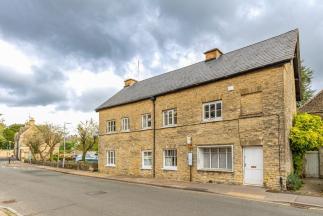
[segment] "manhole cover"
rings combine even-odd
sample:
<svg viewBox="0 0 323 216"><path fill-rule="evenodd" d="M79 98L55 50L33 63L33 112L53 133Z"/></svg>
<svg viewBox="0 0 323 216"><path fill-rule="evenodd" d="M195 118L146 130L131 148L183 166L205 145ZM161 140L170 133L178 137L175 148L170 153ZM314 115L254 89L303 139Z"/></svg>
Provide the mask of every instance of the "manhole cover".
<svg viewBox="0 0 323 216"><path fill-rule="evenodd" d="M14 199L10 199L12 200L8 200L2 201L3 204L7 204L14 203L17 201Z"/></svg>
<svg viewBox="0 0 323 216"><path fill-rule="evenodd" d="M91 192L87 192L86 194L91 196L105 194L107 193L104 191L93 191Z"/></svg>
<svg viewBox="0 0 323 216"><path fill-rule="evenodd" d="M297 203L290 203L290 205L297 208L306 209L310 208L310 206L305 204Z"/></svg>

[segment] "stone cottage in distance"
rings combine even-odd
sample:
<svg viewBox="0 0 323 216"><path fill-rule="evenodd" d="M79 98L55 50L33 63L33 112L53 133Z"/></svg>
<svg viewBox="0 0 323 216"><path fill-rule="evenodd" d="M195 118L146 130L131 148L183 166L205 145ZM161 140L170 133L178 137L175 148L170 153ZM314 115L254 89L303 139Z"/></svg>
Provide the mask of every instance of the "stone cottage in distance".
<svg viewBox="0 0 323 216"><path fill-rule="evenodd" d="M34 118L30 118L20 130L15 135L15 139L14 154L18 160L24 161L27 160L31 159L32 154L30 149L28 145L27 144L28 140L32 135L40 132L39 129L36 124ZM46 148L46 144L43 144L41 150L44 150L44 153L48 153L49 150ZM55 147L54 151L53 152L54 154L58 152L59 148L59 142ZM49 155L47 155L46 159L48 159Z"/></svg>
<svg viewBox="0 0 323 216"><path fill-rule="evenodd" d="M286 188L286 178L292 169L291 153L288 138L293 116L296 112L296 101L301 99L300 80L299 33L297 29L280 35L224 54L218 48L206 52L204 61L150 78L138 82L132 79L126 80L124 88L98 107L100 136L99 147L99 168L101 172L118 175L127 175L200 182L224 182L236 184L256 185L274 189Z"/></svg>
<svg viewBox="0 0 323 216"><path fill-rule="evenodd" d="M316 94L307 102L302 106L299 108L299 112L303 113L307 113L320 116L322 119L323 117L323 89Z"/></svg>

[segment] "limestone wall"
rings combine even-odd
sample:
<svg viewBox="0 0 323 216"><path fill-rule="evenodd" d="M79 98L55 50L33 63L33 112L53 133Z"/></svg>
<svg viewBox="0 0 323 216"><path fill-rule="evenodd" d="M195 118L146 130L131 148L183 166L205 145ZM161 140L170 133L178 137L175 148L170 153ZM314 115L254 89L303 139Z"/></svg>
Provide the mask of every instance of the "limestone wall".
<svg viewBox="0 0 323 216"><path fill-rule="evenodd" d="M4 158L10 156L11 156L15 153L14 152L13 150L0 150L0 158Z"/></svg>
<svg viewBox="0 0 323 216"><path fill-rule="evenodd" d="M184 180L188 182L190 174L187 159L188 148L186 142L187 135L192 137L193 151L193 158L192 177L193 181L208 182L227 182L237 184L243 184L243 163L242 152L243 146L263 146L264 156L264 185L270 188L279 188L279 180L280 176L286 177L290 169L290 154L287 134L292 121L292 115L296 109L292 74L285 75L286 71L285 67L292 67L288 65L278 66L220 81L157 97L156 106L156 178ZM152 113L153 103L149 100L142 101L99 111L100 127L99 170L104 173L140 176L152 176L152 170L141 170L141 150L152 150L153 138L153 130L141 130L141 115L145 113ZM233 172L197 171L197 148L202 145L233 145ZM202 122L202 103L221 100L223 104L221 121ZM167 148L177 148L177 171L163 170L163 151ZM162 124L162 111L171 108L177 108L177 127L164 128ZM106 151L110 149L116 151L116 167L106 167ZM106 134L106 120L116 119L117 132L113 134ZM130 117L130 132L121 132L121 117ZM234 91L228 91L228 86L234 86ZM290 87L283 87L290 84Z"/></svg>

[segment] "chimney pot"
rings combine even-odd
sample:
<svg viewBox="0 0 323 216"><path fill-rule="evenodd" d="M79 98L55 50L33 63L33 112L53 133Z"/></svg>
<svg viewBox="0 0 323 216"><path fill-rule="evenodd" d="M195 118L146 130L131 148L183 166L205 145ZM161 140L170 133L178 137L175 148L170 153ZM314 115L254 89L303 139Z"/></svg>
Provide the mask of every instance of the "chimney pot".
<svg viewBox="0 0 323 216"><path fill-rule="evenodd" d="M124 87L128 87L133 85L138 82L136 81L138 80L133 79L126 79L124 82Z"/></svg>
<svg viewBox="0 0 323 216"><path fill-rule="evenodd" d="M214 49L209 50L205 52L204 51L205 57L205 61L207 61L219 58L223 53L218 48L214 48Z"/></svg>

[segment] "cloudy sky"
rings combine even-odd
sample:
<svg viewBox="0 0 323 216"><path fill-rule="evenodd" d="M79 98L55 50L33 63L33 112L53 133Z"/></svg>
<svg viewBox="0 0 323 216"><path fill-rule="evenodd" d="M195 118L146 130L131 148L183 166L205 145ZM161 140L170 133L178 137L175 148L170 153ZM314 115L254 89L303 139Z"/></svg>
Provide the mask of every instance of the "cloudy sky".
<svg viewBox="0 0 323 216"><path fill-rule="evenodd" d="M202 60L204 51L218 46L224 53L296 28L300 29L301 56L305 64L314 70L313 89L322 89L323 77L323 61L321 52L323 48L323 1L319 0L276 0L217 1L191 0L138 0L134 1L82 0L1 0L0 5L0 112L8 125L15 122L24 123L31 115L39 122L52 122L59 124L70 121L75 125L78 121L97 117L94 109L112 95L123 87L123 79L128 78L143 79ZM139 74L137 67L139 59Z"/></svg>

